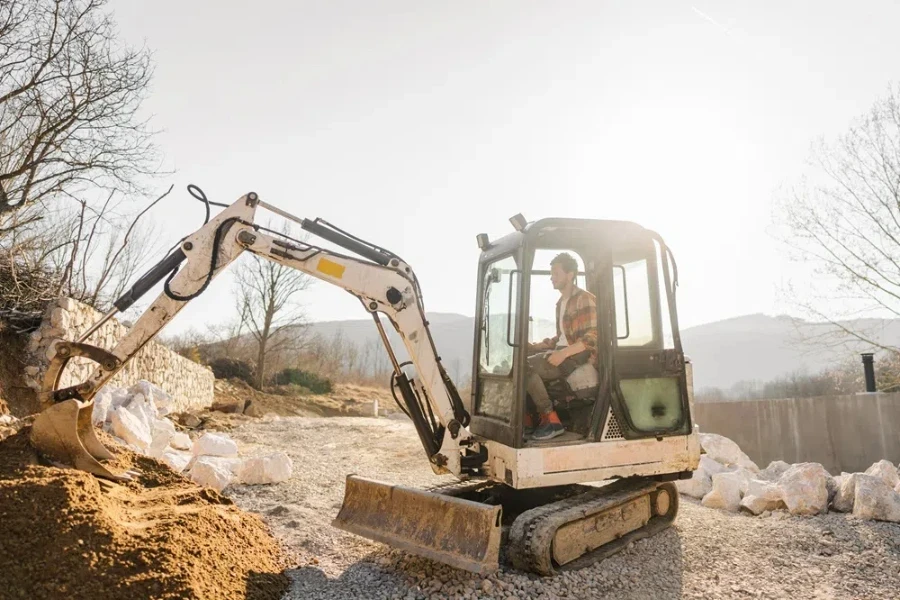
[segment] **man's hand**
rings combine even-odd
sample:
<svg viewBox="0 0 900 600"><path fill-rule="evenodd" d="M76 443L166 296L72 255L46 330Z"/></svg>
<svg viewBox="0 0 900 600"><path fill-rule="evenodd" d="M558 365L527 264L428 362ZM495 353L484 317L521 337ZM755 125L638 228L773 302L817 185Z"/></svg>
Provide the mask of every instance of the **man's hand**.
<svg viewBox="0 0 900 600"><path fill-rule="evenodd" d="M545 342L530 343L530 341L527 345L527 352L532 353L547 351L548 349L544 343Z"/></svg>
<svg viewBox="0 0 900 600"><path fill-rule="evenodd" d="M549 364L555 367L557 367L563 363L568 357L564 350L558 350L549 354L546 359Z"/></svg>

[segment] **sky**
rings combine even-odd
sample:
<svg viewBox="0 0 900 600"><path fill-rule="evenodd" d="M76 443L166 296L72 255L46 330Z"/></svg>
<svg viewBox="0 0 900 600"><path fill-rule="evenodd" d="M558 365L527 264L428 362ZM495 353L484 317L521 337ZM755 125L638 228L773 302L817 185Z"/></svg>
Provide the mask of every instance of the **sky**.
<svg viewBox="0 0 900 600"><path fill-rule="evenodd" d="M800 176L814 140L839 135L898 78L900 5L892 2L721 2L331 1L113 0L111 5L125 41L152 48L157 70L144 110L160 133L157 141L173 174L160 177L157 188L176 187L151 213L165 243L173 243L202 224L203 208L184 191L189 182L200 186L212 200L230 203L252 189L265 201L301 217L322 217L403 257L418 273L427 310L474 315L478 232L498 237L512 230L508 217L521 212L529 221L551 216L633 220L662 234L680 264L679 313L682 328L750 313L780 314L797 312L779 290L810 275L790 262L772 235L774 193ZM224 273L171 323L168 334L233 317L232 274ZM355 299L336 287L318 282L301 299L311 321L367 318Z"/></svg>

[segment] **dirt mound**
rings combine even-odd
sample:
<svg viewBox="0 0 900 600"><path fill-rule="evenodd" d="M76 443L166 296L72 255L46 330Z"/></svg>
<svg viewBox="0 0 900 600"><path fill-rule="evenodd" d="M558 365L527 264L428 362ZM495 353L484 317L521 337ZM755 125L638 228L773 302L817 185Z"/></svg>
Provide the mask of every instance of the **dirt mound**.
<svg viewBox="0 0 900 600"><path fill-rule="evenodd" d="M118 446L100 431L98 435L118 457L112 466L118 470L134 469L141 472L135 481L115 485L79 471L39 465L27 437L30 429L26 428L0 443L0 572L3 576L1 597L23 598L158 599L191 598L274 600L280 598L289 583L283 569L280 549L261 520L236 508L230 500L207 488L200 488L153 459L136 454Z"/></svg>

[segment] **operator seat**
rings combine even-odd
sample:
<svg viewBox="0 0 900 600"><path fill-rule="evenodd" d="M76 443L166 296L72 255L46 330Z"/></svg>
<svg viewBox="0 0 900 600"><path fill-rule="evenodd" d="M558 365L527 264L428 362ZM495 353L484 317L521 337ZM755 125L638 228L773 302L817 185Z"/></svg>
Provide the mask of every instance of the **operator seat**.
<svg viewBox="0 0 900 600"><path fill-rule="evenodd" d="M547 390L552 402L560 417L567 429L579 433L586 434L589 427L589 416L596 399L599 387L599 373L593 364L587 362L577 367L568 377L547 382Z"/></svg>

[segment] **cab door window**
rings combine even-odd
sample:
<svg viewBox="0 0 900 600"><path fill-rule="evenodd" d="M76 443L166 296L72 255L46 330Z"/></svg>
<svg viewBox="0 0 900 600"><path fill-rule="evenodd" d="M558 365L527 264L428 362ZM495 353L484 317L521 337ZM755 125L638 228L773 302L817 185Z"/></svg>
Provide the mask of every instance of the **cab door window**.
<svg viewBox="0 0 900 600"><path fill-rule="evenodd" d="M643 258L638 260L625 261L615 265L613 273L616 319L617 342L619 347L642 347L654 342L654 324L653 313L654 299L652 295L651 282L647 259Z"/></svg>
<svg viewBox="0 0 900 600"><path fill-rule="evenodd" d="M515 259L511 256L496 261L488 266L484 275L483 286L482 315L479 332L478 391L475 414L510 422L515 396L515 383L512 376L516 346L517 317L520 276Z"/></svg>

